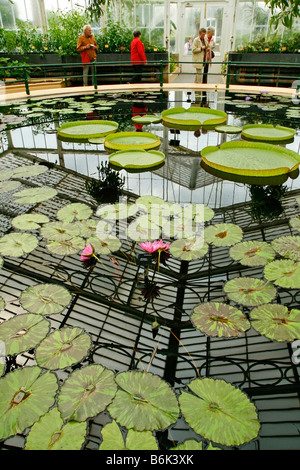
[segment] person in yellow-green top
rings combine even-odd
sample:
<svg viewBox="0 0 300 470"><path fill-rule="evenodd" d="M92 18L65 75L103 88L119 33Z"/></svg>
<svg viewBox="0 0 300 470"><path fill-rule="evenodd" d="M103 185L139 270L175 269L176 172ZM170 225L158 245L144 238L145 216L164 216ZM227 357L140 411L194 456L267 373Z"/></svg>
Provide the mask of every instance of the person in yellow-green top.
<svg viewBox="0 0 300 470"><path fill-rule="evenodd" d="M85 25L83 29L83 34L79 36L77 43L76 52L80 52L83 68L83 85L86 86L88 85L88 76L89 72L90 64L96 60L97 53L98 49L94 35L92 34L92 30L90 25Z"/></svg>

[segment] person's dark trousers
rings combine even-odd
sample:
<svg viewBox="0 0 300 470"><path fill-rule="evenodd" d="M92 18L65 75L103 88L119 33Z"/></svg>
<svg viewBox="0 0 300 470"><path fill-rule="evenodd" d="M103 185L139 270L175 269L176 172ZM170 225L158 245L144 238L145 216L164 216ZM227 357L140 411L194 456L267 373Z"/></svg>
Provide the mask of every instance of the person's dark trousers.
<svg viewBox="0 0 300 470"><path fill-rule="evenodd" d="M132 83L141 83L142 79L143 66L140 64L138 65L133 65L133 72Z"/></svg>
<svg viewBox="0 0 300 470"><path fill-rule="evenodd" d="M207 85L208 71L209 65L207 62L204 66L203 71L203 78L202 83L206 83Z"/></svg>

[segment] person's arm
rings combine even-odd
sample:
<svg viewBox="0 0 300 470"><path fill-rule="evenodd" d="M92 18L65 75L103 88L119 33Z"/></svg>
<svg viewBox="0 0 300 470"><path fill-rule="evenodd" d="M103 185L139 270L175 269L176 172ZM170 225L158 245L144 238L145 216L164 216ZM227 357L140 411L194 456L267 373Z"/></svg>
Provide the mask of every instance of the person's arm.
<svg viewBox="0 0 300 470"><path fill-rule="evenodd" d="M205 48L206 47L201 45L200 47L198 47L198 41L196 37L194 41L193 40L192 52L193 54L197 54L202 52ZM201 44L201 42L199 43Z"/></svg>
<svg viewBox="0 0 300 470"><path fill-rule="evenodd" d="M77 52L81 52L88 49L88 47L84 43L81 37L79 37L78 40L77 44L76 49Z"/></svg>
<svg viewBox="0 0 300 470"><path fill-rule="evenodd" d="M140 41L138 41L137 44L137 49L142 61L147 62L147 59L145 53L145 49L143 43Z"/></svg>

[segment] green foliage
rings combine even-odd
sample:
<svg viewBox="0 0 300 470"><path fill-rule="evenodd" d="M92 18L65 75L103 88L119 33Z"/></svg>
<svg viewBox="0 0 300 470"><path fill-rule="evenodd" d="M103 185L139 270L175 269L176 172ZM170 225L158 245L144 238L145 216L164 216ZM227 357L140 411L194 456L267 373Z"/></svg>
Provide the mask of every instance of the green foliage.
<svg viewBox="0 0 300 470"><path fill-rule="evenodd" d="M11 61L9 58L5 58L1 57L0 60L0 79L2 80L6 78L12 78L19 79L23 80L26 77L28 80L30 77L30 72L38 68L29 67L27 63L15 60ZM22 66L26 66L26 70L25 68L19 68ZM12 68L15 67L17 68Z"/></svg>
<svg viewBox="0 0 300 470"><path fill-rule="evenodd" d="M300 51L300 33L298 32L282 38L277 36L276 34L270 37L267 37L263 35L258 35L256 39L250 42L246 42L243 46L241 51L244 53L257 52L265 52L266 48L269 52L278 53L283 52L282 47L286 47L285 52L294 53Z"/></svg>
<svg viewBox="0 0 300 470"><path fill-rule="evenodd" d="M99 179L93 179L90 181L86 181L86 189L91 196L95 198L97 202L111 202L111 200L117 200L120 195L122 194L122 190L125 184L125 178L120 177L118 173L110 168L107 162L104 165L102 162L100 167L97 167Z"/></svg>
<svg viewBox="0 0 300 470"><path fill-rule="evenodd" d="M292 28L295 18L300 18L300 5L298 0L265 0L265 2L270 9L272 15L270 25L274 25L275 29L281 23L286 27L290 29Z"/></svg>
<svg viewBox="0 0 300 470"><path fill-rule="evenodd" d="M72 10L65 13L59 11L50 13L48 18L49 28L49 48L51 52L55 52L61 55L73 54L77 56L76 47L79 35L83 33L83 26L89 22L89 16L85 13L76 10Z"/></svg>

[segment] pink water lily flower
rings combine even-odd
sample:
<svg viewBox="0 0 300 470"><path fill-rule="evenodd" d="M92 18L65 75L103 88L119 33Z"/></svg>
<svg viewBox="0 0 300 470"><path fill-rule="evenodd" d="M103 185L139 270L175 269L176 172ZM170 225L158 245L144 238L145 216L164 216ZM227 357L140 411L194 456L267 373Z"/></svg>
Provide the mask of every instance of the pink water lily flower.
<svg viewBox="0 0 300 470"><path fill-rule="evenodd" d="M88 269L90 269L94 267L98 259L95 253L95 250L92 244L88 244L83 250L81 253L80 259L82 262L84 267Z"/></svg>
<svg viewBox="0 0 300 470"><path fill-rule="evenodd" d="M162 240L158 240L151 242L150 241L139 243L139 246L144 250L149 253L152 253L153 260L157 263L158 269L159 269L160 262L165 265L170 256L169 250L170 244L169 242L163 243L165 242L161 239Z"/></svg>

